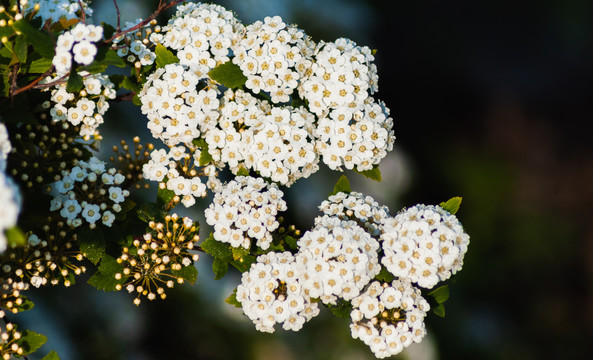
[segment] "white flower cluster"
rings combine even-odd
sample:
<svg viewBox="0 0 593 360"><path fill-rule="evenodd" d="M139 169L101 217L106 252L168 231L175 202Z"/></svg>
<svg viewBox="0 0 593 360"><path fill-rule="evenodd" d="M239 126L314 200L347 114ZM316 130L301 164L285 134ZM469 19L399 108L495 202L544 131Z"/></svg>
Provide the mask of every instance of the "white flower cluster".
<svg viewBox="0 0 593 360"><path fill-rule="evenodd" d="M284 103L290 101L290 96L298 86L301 75L298 71L298 67L305 68L311 65L307 58L314 50L314 43L306 36L304 32L296 27L285 24L279 16L274 17L266 17L263 22L258 21L247 26L245 36L233 48L234 55L233 62L240 67L243 73L247 78L246 87L257 94L261 91L268 93L273 103Z"/></svg>
<svg viewBox="0 0 593 360"><path fill-rule="evenodd" d="M8 136L8 132L5 125L0 122L0 253L6 249L7 245L7 240L5 236L5 230L12 228L17 224L17 220L21 205L20 193L16 184L5 172L6 170L6 161L8 153L12 150L12 147Z"/></svg>
<svg viewBox="0 0 593 360"><path fill-rule="evenodd" d="M150 43L148 38L152 32L151 24L149 23L135 31L130 32L116 38L112 41L117 50L117 55L123 58L128 62L135 65L137 67L145 66L153 64L156 56L154 52L148 47ZM129 29L139 24L143 19L137 19L133 22L125 22L123 29Z"/></svg>
<svg viewBox="0 0 593 360"><path fill-rule="evenodd" d="M391 273L400 278L409 279L423 288L431 288L439 282L447 279L461 269L463 264L463 258L467 250L469 242L469 236L464 231L456 216L451 214L439 206L425 205L417 205L406 210L387 222L382 236L384 255L382 262Z"/></svg>
<svg viewBox="0 0 593 360"><path fill-rule="evenodd" d="M354 220L368 232L373 236L378 238L383 232L384 223L389 219L389 210L387 206L382 206L370 196L365 195L354 191L349 193L340 192L336 194L329 196L328 199L323 201L319 207L323 214L331 216L336 216L343 220Z"/></svg>
<svg viewBox="0 0 593 360"><path fill-rule="evenodd" d="M69 20L74 19L78 19L81 13L81 4L82 6L82 11L88 16L92 15L92 9L88 5L89 1L85 0L20 0L21 8L24 13L35 13L34 17L39 17L44 24L48 19L52 22L56 22L62 19Z"/></svg>
<svg viewBox="0 0 593 360"><path fill-rule="evenodd" d="M143 167L143 177L148 180L161 182L167 189L172 191L181 198L181 201L187 208L195 204L195 198L201 198L206 196L207 186L217 188L219 181L216 177L216 169L212 166L204 166L199 173L195 168L195 164L199 163L199 158L200 152L193 152L193 155L187 152L185 146L173 146L168 151L163 149L153 150L150 155L150 160ZM199 176L207 176L208 180L205 185ZM164 183L165 177L167 181L165 186Z"/></svg>
<svg viewBox="0 0 593 360"><path fill-rule="evenodd" d="M237 289L237 300L241 302L244 313L253 321L259 331L273 333L275 324L282 324L283 329L297 331L301 329L303 324L319 314L318 304L312 301L303 289L302 278L303 269L295 260L294 256L290 252L279 253L271 252L258 257L257 262L252 265L249 271L243 273L241 283Z"/></svg>
<svg viewBox="0 0 593 360"><path fill-rule="evenodd" d="M79 161L71 170L63 170L61 179L53 184L54 196L50 205L50 211L60 211L60 215L66 219L67 224L76 227L81 226L85 220L92 230L99 221L104 225L110 227L115 219L115 213L121 212L121 205L129 194L128 190L123 189L119 186L125 181L125 176L117 172L115 168L106 169L104 162L95 157L91 157L88 161Z"/></svg>
<svg viewBox="0 0 593 360"><path fill-rule="evenodd" d="M82 65L88 65L92 63L97 53L97 48L95 43L102 39L103 35L103 30L102 26L88 25L79 22L74 28L65 32L58 37L55 51L56 53L52 61L58 76L66 75L70 70L72 66L72 61Z"/></svg>
<svg viewBox="0 0 593 360"><path fill-rule="evenodd" d="M178 7L176 14L162 30L163 35L155 33L151 40L162 43L163 45L176 51L181 64L189 66L195 71L205 74L218 64L228 62L231 51L231 47L242 35L245 27L238 21L233 13L218 5L195 3L188 3Z"/></svg>
<svg viewBox="0 0 593 360"><path fill-rule="evenodd" d="M264 250L268 249L273 240L271 233L279 227L279 222L275 219L278 213L287 209L285 201L282 199L283 193L274 183L268 185L262 178L256 178L245 176L238 176L233 180L223 186L221 191L216 193L211 204L204 212L207 223L215 228L213 235L216 240L225 243L229 243L232 247L249 249L253 241L256 241L256 245Z"/></svg>
<svg viewBox="0 0 593 360"><path fill-rule="evenodd" d="M419 289L413 287L409 281L403 280L394 280L391 285L375 281L369 285L365 292L352 301L353 309L351 313L351 333L353 338L358 338L368 345L377 358L383 358L397 354L414 342L418 343L423 339L426 333L424 319L430 307L426 300L422 297Z"/></svg>
<svg viewBox="0 0 593 360"><path fill-rule="evenodd" d="M315 228L306 232L298 242L299 251L296 256L298 262L305 268L304 275L303 287L308 295L313 298L319 298L323 303L335 305L338 298L349 300L357 296L360 292L380 271L378 256L379 243L353 221L343 221L336 217L323 216L317 218Z"/></svg>
<svg viewBox="0 0 593 360"><path fill-rule="evenodd" d="M97 127L104 122L103 116L109 108L108 99L114 99L116 95L114 85L107 75L99 74L88 74L82 71L80 74L83 78L84 87L78 94L67 92L67 84L57 84L51 91L50 111L53 121L66 121L75 126L80 126L80 134L87 140L94 136L99 137ZM50 82L57 79L48 78L45 82Z"/></svg>

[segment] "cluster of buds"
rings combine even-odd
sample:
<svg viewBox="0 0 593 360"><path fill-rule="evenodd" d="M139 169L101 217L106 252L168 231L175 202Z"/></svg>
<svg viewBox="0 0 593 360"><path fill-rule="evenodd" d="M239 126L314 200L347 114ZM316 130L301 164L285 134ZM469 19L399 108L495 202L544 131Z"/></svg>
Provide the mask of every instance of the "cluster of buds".
<svg viewBox="0 0 593 360"><path fill-rule="evenodd" d="M145 188L149 188L149 183L143 182L144 178L143 173L143 167L149 160L151 151L155 149L152 143L140 144L140 138L136 136L133 139L133 149L122 139L120 143L121 148L115 144L112 149L116 156L110 156L110 162L115 163L125 177L125 182L121 185L125 188L135 187L136 189Z"/></svg>
<svg viewBox="0 0 593 360"><path fill-rule="evenodd" d="M129 32L114 39L113 43L117 50L117 55L121 57L138 69L143 66L147 66L153 64L156 57L155 53L149 48L153 45L149 40L150 34L161 31L155 19L142 26L138 28L138 30ZM138 19L133 22L126 22L124 25L124 29L129 29L136 26L142 22L142 19Z"/></svg>
<svg viewBox="0 0 593 360"><path fill-rule="evenodd" d="M16 326L6 320L4 311L0 310L0 317L4 322L4 326L0 326L0 355L2 359L7 360L11 359L14 356L21 357L24 352L23 348L20 346L18 342L21 337L21 333L18 331Z"/></svg>
<svg viewBox="0 0 593 360"><path fill-rule="evenodd" d="M133 303L138 306L141 302L140 297L144 296L151 301L157 298L166 299L165 288L173 288L176 283L182 284L185 280L181 275L182 269L191 266L199 259L198 253L190 253L199 239L198 231L199 227L188 217L181 218L176 214L166 216L164 223L150 221L149 226L151 230L142 237L134 239L131 247L124 247L122 255L117 259L117 263L125 265L122 272L114 274L117 281L125 279L123 283L116 286L116 290L126 289L130 293L137 293Z"/></svg>

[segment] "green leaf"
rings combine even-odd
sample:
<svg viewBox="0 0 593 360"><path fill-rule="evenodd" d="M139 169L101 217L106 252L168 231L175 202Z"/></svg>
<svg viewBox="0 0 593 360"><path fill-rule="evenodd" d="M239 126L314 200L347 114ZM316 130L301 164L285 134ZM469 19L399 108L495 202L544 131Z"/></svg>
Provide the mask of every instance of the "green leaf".
<svg viewBox="0 0 593 360"><path fill-rule="evenodd" d="M47 337L41 334L39 334L29 330L25 330L21 332L21 338L17 342L18 345L23 348L23 355L27 355L35 351L43 345L47 341Z"/></svg>
<svg viewBox="0 0 593 360"><path fill-rule="evenodd" d="M84 87L83 79L73 68L70 73L68 78L66 90L70 93L79 93Z"/></svg>
<svg viewBox="0 0 593 360"><path fill-rule="evenodd" d="M15 41L14 47L13 49L16 56L20 63L25 63L27 59L27 57L28 44L25 40L25 36L18 36Z"/></svg>
<svg viewBox="0 0 593 360"><path fill-rule="evenodd" d="M135 80L129 77L125 77L121 83L121 87L132 91L136 93L138 93L141 89L141 85L136 82L135 81Z"/></svg>
<svg viewBox="0 0 593 360"><path fill-rule="evenodd" d="M462 201L462 197L454 197L445 202L443 202L439 204L440 207L452 214L456 214L460 207Z"/></svg>
<svg viewBox="0 0 593 360"><path fill-rule="evenodd" d="M12 309L16 309L19 312L31 310L34 306L34 303L23 295L21 295L20 298L22 301L20 305L14 304Z"/></svg>
<svg viewBox="0 0 593 360"><path fill-rule="evenodd" d="M382 176L380 171L378 165L376 165L370 170L360 171L354 170L357 172L372 180L374 180L380 182L382 181Z"/></svg>
<svg viewBox="0 0 593 360"><path fill-rule="evenodd" d="M86 227L82 227L78 233L77 239L80 249L84 256L88 258L93 264L97 264L101 259L105 251L106 244L102 229L98 228L92 229L92 230Z"/></svg>
<svg viewBox="0 0 593 360"><path fill-rule="evenodd" d="M47 33L35 28L24 19L22 19L13 23L13 28L23 34L26 42L30 43L37 52L45 58L53 58L55 54L53 38Z"/></svg>
<svg viewBox="0 0 593 360"><path fill-rule="evenodd" d="M233 261L231 263L238 271L242 273L250 269L251 265L256 262L256 257L252 255L249 254L244 256L241 259Z"/></svg>
<svg viewBox="0 0 593 360"><path fill-rule="evenodd" d="M238 176L249 176L250 174L249 170L242 166L240 166L239 169L236 174Z"/></svg>
<svg viewBox="0 0 593 360"><path fill-rule="evenodd" d="M174 276L179 277L183 279L193 285L197 281L198 273L197 268L192 264L193 265L183 267L179 270L171 270L171 272Z"/></svg>
<svg viewBox="0 0 593 360"><path fill-rule="evenodd" d="M242 308L242 305L238 300L236 296L237 292L237 289L235 289L231 295L225 299L225 301L226 303L234 306L237 308Z"/></svg>
<svg viewBox="0 0 593 360"><path fill-rule="evenodd" d="M203 148L200 154L199 163L200 166L204 166L207 165L213 161L213 157L212 156L208 151L208 147L207 146Z"/></svg>
<svg viewBox="0 0 593 360"><path fill-rule="evenodd" d="M339 299L336 305L334 305L328 304L327 306L331 312L331 313L340 318L349 319L353 308L351 303L342 299Z"/></svg>
<svg viewBox="0 0 593 360"><path fill-rule="evenodd" d="M433 308L432 309L433 313L441 317L445 317L445 308L443 304L439 304L439 305Z"/></svg>
<svg viewBox="0 0 593 360"><path fill-rule="evenodd" d="M60 359L56 351L52 350L52 351L42 358L42 360L60 360Z"/></svg>
<svg viewBox="0 0 593 360"><path fill-rule="evenodd" d="M200 245L203 251L209 254L214 258L229 261L233 258L233 254L231 249L230 249L228 244L214 240L212 233L209 238L203 241Z"/></svg>
<svg viewBox="0 0 593 360"><path fill-rule="evenodd" d="M211 79L228 88L238 88L242 86L247 82L247 78L242 72L240 68L230 60L225 63L220 64L211 70L210 70L208 74Z"/></svg>
<svg viewBox="0 0 593 360"><path fill-rule="evenodd" d="M137 211L137 215L140 220L148 223L151 221L159 221L166 214L162 207L154 203L145 203L140 206Z"/></svg>
<svg viewBox="0 0 593 360"><path fill-rule="evenodd" d="M223 260L219 258L214 258L213 264L212 266L215 277L215 280L218 280L224 277L228 270L228 264L229 264L228 260Z"/></svg>
<svg viewBox="0 0 593 360"><path fill-rule="evenodd" d="M137 204L132 200L131 199L127 199L122 203L121 204L121 210L117 213L115 215L116 220L121 221L125 220L127 216L127 213L133 209Z"/></svg>
<svg viewBox="0 0 593 360"><path fill-rule="evenodd" d="M88 284L100 290L107 291L115 291L118 284L124 284L128 277L122 275L122 278L118 280L114 278L116 273L122 273L125 265L117 263L117 260L108 254L104 254L97 271L88 281Z"/></svg>
<svg viewBox="0 0 593 360"><path fill-rule="evenodd" d="M156 56L155 60L157 67L157 68L161 68L169 64L178 63L179 59L169 50L164 46L160 44L157 44L155 48L155 52Z"/></svg>
<svg viewBox="0 0 593 360"><path fill-rule="evenodd" d="M287 235L284 239L285 243L287 244L289 248L293 250L297 250L298 248L296 239L292 237Z"/></svg>
<svg viewBox="0 0 593 360"><path fill-rule="evenodd" d="M18 246L22 246L26 244L27 240L25 235L23 231L17 226L13 226L15 227L10 228L5 231L6 241L7 239L7 244L10 245L14 244Z"/></svg>
<svg viewBox="0 0 593 360"><path fill-rule="evenodd" d="M336 183L330 196L342 192L346 193L350 193L352 191L350 185L349 181L346 175L342 175L338 180Z"/></svg>
<svg viewBox="0 0 593 360"><path fill-rule="evenodd" d="M164 205L170 203L175 196L175 195L174 191L167 189L161 189L160 186L157 192L157 202L158 204L162 204Z"/></svg>
<svg viewBox="0 0 593 360"><path fill-rule="evenodd" d="M240 260L247 256L249 254L249 250L242 247L238 248L233 247L231 248L233 259L234 260Z"/></svg>
<svg viewBox="0 0 593 360"><path fill-rule="evenodd" d="M375 278L380 281L390 283L395 279L394 275L389 272L384 266L381 266L381 270L380 272Z"/></svg>
<svg viewBox="0 0 593 360"><path fill-rule="evenodd" d="M34 60L30 65L28 69L29 74L30 73L43 73L50 69L51 68L53 64L51 59L42 58L40 59Z"/></svg>
<svg viewBox="0 0 593 360"><path fill-rule="evenodd" d="M428 294L428 295L433 297L437 304L441 304L444 303L448 299L450 294L448 285L443 285L434 290L429 293Z"/></svg>

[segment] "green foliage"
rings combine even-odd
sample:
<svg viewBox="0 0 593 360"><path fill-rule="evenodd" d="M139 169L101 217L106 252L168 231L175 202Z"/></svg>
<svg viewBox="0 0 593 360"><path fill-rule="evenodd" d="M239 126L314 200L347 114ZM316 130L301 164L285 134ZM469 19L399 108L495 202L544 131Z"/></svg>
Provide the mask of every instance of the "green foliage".
<svg viewBox="0 0 593 360"><path fill-rule="evenodd" d="M116 259L108 254L104 254L101 261L97 271L88 281L88 285L89 284L100 290L108 291L115 291L118 284L123 284L127 278L125 276L119 280L115 279L115 273L122 273L124 266L125 265L117 263Z"/></svg>
<svg viewBox="0 0 593 360"><path fill-rule="evenodd" d="M237 289L234 289L233 293L228 297L225 300L226 303L234 306L237 308L242 308L242 304L238 301L236 294L237 296Z"/></svg>
<svg viewBox="0 0 593 360"><path fill-rule="evenodd" d="M52 350L52 351L42 358L42 360L61 360L56 352L56 351Z"/></svg>
<svg viewBox="0 0 593 360"><path fill-rule="evenodd" d="M460 207L462 201L462 197L453 197L446 202L442 202L438 205L441 207L445 210L452 214L456 214Z"/></svg>
<svg viewBox="0 0 593 360"><path fill-rule="evenodd" d="M448 300L449 296L449 289L448 285L443 285L428 293L427 295L429 302L431 305L432 312L441 317L445 317L445 308L444 303Z"/></svg>
<svg viewBox="0 0 593 360"><path fill-rule="evenodd" d="M35 28L24 19L22 19L13 23L13 28L18 31L22 33L27 43L30 43L37 52L45 58L50 59L55 55L54 42L51 36L47 33Z"/></svg>
<svg viewBox="0 0 593 360"><path fill-rule="evenodd" d="M74 68L71 71L67 81L67 85L66 90L71 93L79 93L84 87L83 79L82 76L77 73Z"/></svg>
<svg viewBox="0 0 593 360"><path fill-rule="evenodd" d="M166 212L163 208L155 203L146 203L139 206L137 210L137 217L142 221L148 223L151 221L159 221L165 216Z"/></svg>
<svg viewBox="0 0 593 360"><path fill-rule="evenodd" d="M15 227L10 228L5 231L5 235L7 240L7 244L20 246L25 245L27 241L25 235L21 229L17 226L13 226Z"/></svg>
<svg viewBox="0 0 593 360"><path fill-rule="evenodd" d="M209 75L211 79L228 88L239 88L243 86L247 81L247 77L244 75L239 67L230 60L225 63L220 64L213 69L209 71L208 75Z"/></svg>
<svg viewBox="0 0 593 360"><path fill-rule="evenodd" d="M20 299L23 301L19 304L14 304L12 308L12 309L16 309L19 312L27 311L32 309L34 307L34 303L26 297L22 295L20 295Z"/></svg>
<svg viewBox="0 0 593 360"><path fill-rule="evenodd" d="M348 193L352 192L350 185L350 183L346 175L342 175L334 186L332 193L329 196L334 195L341 192Z"/></svg>
<svg viewBox="0 0 593 360"><path fill-rule="evenodd" d="M161 68L169 64L178 63L180 59L164 46L158 43L155 48L155 52L156 56L155 61L157 68Z"/></svg>
<svg viewBox="0 0 593 360"><path fill-rule="evenodd" d="M183 279L193 285L197 281L198 273L198 272L195 266L191 265L183 267L179 270L171 270L171 272L174 276L179 277Z"/></svg>
<svg viewBox="0 0 593 360"><path fill-rule="evenodd" d="M23 349L23 355L27 355L35 351L43 345L47 341L47 337L41 334L39 334L29 330L24 330L21 334L21 338L17 340L17 344Z"/></svg>
<svg viewBox="0 0 593 360"><path fill-rule="evenodd" d="M104 235L102 229L99 227L95 229L91 229L86 227L82 227L78 233L77 239L79 244L80 249L84 256L90 260L94 264L98 263L105 252L106 245Z"/></svg>
<svg viewBox="0 0 593 360"><path fill-rule="evenodd" d="M209 238L203 241L200 246L203 251L209 254L213 257L213 262L212 266L215 277L215 281L221 279L228 271L229 262L233 261L233 252L229 244L227 244L214 240L212 232Z"/></svg>
<svg viewBox="0 0 593 360"><path fill-rule="evenodd" d="M372 180L374 180L380 182L382 181L382 176L378 165L376 165L370 170L360 171L354 170L357 172Z"/></svg>
<svg viewBox="0 0 593 360"><path fill-rule="evenodd" d="M352 304L348 301L341 299L339 299L336 304L337 305L332 305L330 304L326 305L333 315L343 319L349 319L353 308Z"/></svg>
<svg viewBox="0 0 593 360"><path fill-rule="evenodd" d="M386 268L386 267L382 265L381 267L381 271L376 275L375 279L382 282L391 283L395 278Z"/></svg>

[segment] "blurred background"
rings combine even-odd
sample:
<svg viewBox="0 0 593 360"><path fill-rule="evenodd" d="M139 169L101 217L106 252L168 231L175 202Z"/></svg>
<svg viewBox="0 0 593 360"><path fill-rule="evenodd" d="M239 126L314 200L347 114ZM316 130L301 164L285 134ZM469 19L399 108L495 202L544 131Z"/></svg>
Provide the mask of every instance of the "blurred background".
<svg viewBox="0 0 593 360"><path fill-rule="evenodd" d="M582 0L548 1L483 1L241 0L216 2L234 11L245 24L278 14L287 22L296 24L317 41L346 37L377 50L379 89L377 95L391 110L397 138L394 151L381 163L382 183L348 172L353 190L367 193L394 212L417 203L437 204L454 196L463 196L463 203L457 215L472 238L463 269L451 282L445 318L427 317L428 338L401 354L400 359L587 359L593 351L593 156L592 137L586 126L593 118L593 2ZM274 335L259 333L241 313L223 302L239 282L239 274L231 273L223 280L214 282L209 260L204 256L199 265L198 285L181 287L170 292L167 300L142 304L138 309L126 294L99 292L80 279L72 288L39 289L29 294L37 307L19 316L25 326L50 338L38 354L57 350L62 360L251 359L374 359L364 343L351 339L347 320L337 319L325 311L297 333L278 330ZM310 228L317 206L332 189L340 174L322 171L286 190L291 219L303 230ZM102 128L106 149L123 137L129 141L136 134L151 142L140 111L129 104L114 104ZM118 0L123 21L148 16L156 7L157 1ZM116 21L112 0L94 0L94 23ZM201 219L197 209L191 216ZM208 205L208 199L196 208ZM204 225L203 236L210 230Z"/></svg>

